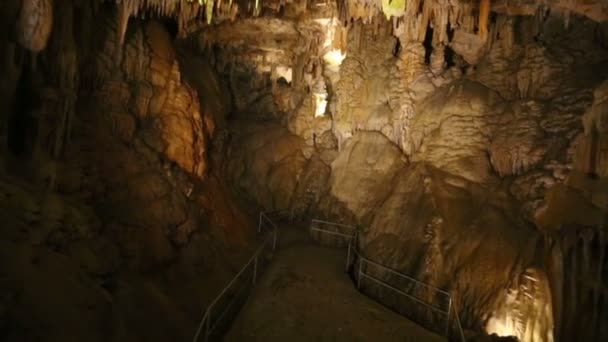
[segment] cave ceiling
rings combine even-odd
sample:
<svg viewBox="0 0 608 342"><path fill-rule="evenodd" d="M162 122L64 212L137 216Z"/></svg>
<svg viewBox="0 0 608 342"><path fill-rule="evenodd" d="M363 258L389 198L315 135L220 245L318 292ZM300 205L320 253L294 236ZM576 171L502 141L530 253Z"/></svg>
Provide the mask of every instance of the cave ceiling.
<svg viewBox="0 0 608 342"><path fill-rule="evenodd" d="M566 19L572 14L585 16L595 21L602 22L608 20L608 0L582 0L578 1L564 0L428 0L339 0L335 1L313 0L101 0L108 2L115 1L124 17L157 15L174 17L179 21L180 31L183 35L199 29L205 24L216 24L251 17L267 16L298 19L321 17L329 15L336 15L344 22L354 19L361 19L367 23L382 12L388 18L426 22L430 20L447 25L452 29L465 25L468 17L475 18L482 32L491 12L499 14L532 16L541 11L552 11L563 14ZM98 7L100 0L94 0Z"/></svg>

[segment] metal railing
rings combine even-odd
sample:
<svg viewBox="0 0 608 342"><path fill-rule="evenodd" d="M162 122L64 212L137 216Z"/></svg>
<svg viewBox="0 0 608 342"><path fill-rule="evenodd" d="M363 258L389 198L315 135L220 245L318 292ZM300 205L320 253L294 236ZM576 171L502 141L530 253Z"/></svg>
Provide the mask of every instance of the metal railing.
<svg viewBox="0 0 608 342"><path fill-rule="evenodd" d="M278 227L269 217L270 213L260 212L258 226L258 233L265 231L266 234L262 242L252 256L212 302L208 306L201 320L192 342L197 342L202 335L204 341L208 341L223 319L237 301L242 296L243 292L251 286L255 285L259 272L258 268L260 263L264 258L263 253L270 251L273 252L276 250ZM219 303L227 297L230 297L227 304L219 308ZM219 312L215 313L214 309L219 309Z"/></svg>
<svg viewBox="0 0 608 342"><path fill-rule="evenodd" d="M346 268L347 273L353 267L352 272L357 288L370 296L371 288L366 290L362 286L363 280L368 280L375 284L415 303L427 309L424 313L414 318L420 324L445 336L448 340L465 341L463 330L460 321L456 304L452 295L446 291L420 281L365 257L360 252L358 248L358 230L352 226L315 219L310 224L311 235L322 243L342 246L347 245ZM386 301L382 295L377 295L375 299L403 314L411 318L411 311L391 304L394 300ZM434 298L443 298L444 305L438 305L429 300L425 300L421 297ZM394 283L380 278L387 278L386 274L395 279ZM416 296L415 292L420 294L420 288L428 294L424 296L420 295ZM439 322L444 321L445 325L437 323L436 315L439 315ZM322 238L323 233L330 237ZM422 317L428 317L425 321ZM441 328L437 328L439 324Z"/></svg>
<svg viewBox="0 0 608 342"><path fill-rule="evenodd" d="M258 233L262 232L263 223L267 223L271 225L276 229L276 226L272 218L278 219L287 218L289 222L293 222L295 218L294 209L284 209L282 210L276 210L272 211L260 212L259 216L258 225Z"/></svg>

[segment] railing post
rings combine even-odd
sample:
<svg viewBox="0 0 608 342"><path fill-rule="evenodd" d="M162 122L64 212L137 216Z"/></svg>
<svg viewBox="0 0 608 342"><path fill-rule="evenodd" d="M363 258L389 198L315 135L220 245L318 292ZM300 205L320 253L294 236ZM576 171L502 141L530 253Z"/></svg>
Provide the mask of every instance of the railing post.
<svg viewBox="0 0 608 342"><path fill-rule="evenodd" d="M202 319L194 336L193 341L194 342L198 342L199 337L205 323L206 315L206 311Z"/></svg>
<svg viewBox="0 0 608 342"><path fill-rule="evenodd" d="M450 295L449 299L447 315L446 332L446 337L449 341L449 335L450 321L452 306L452 299Z"/></svg>
<svg viewBox="0 0 608 342"><path fill-rule="evenodd" d="M358 276L357 287L359 290L361 286L362 270L363 259L362 256L359 256L359 269Z"/></svg>
<svg viewBox="0 0 608 342"><path fill-rule="evenodd" d="M204 341L207 342L209 338L210 330L211 310L210 312L211 307L210 306L207 310L208 313L207 318L205 332L205 336Z"/></svg>
<svg viewBox="0 0 608 342"><path fill-rule="evenodd" d="M348 271L350 259L351 247L351 242L348 243L347 255L345 269L347 273Z"/></svg>
<svg viewBox="0 0 608 342"><path fill-rule="evenodd" d="M253 285L255 285L256 281L257 274L258 256L256 255L254 259L253 277Z"/></svg>
<svg viewBox="0 0 608 342"><path fill-rule="evenodd" d="M256 232L260 233L261 232L262 218L263 212L260 211L259 216L258 231Z"/></svg>

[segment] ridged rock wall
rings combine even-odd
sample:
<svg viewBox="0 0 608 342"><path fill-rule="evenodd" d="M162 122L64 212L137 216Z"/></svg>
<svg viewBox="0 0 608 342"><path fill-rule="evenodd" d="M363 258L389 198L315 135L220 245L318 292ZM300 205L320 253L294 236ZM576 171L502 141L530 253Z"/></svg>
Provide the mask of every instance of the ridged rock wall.
<svg viewBox="0 0 608 342"><path fill-rule="evenodd" d="M19 2L2 2L3 36L0 42L3 75L1 99L8 109L0 115L0 218L3 228L0 236L1 254L0 339L5 341L54 340L111 341L159 341L191 339L206 306L234 274L234 269L249 255L254 220L216 172L210 148L231 104L222 91L223 87L204 58L193 51L186 54L161 21L131 19L119 54L116 49L117 11L112 3L95 9L80 2L56 0L54 26L48 45L35 59L16 41L9 16L17 17ZM186 78L183 73L193 69L199 72Z"/></svg>
<svg viewBox="0 0 608 342"><path fill-rule="evenodd" d="M233 155L229 169L236 185L268 208L294 208L306 217L316 216L361 225L361 245L368 257L453 293L460 308L460 316L470 336L477 332L513 335L526 341L570 340L584 325L590 339L605 335L597 321L605 316L605 303L598 288L585 297L583 288L567 281L573 253L585 254L588 266L575 268L577 276L603 280L604 261L589 255L603 255L605 231L603 197L591 187L601 188L604 161L601 117L603 93L598 87L608 76L601 64L607 61L605 26L573 15L566 24L562 16L540 11L536 16L506 16L499 12L491 23L488 36L474 56L464 55L456 34L444 38L438 25L427 35L416 34L419 22L385 22L372 20L365 25L355 23L348 26L348 47L337 78L325 77L330 85L329 112L317 118L306 100L290 112L273 114L287 121L287 129L273 126L274 141L261 129L257 135L245 120L231 127L233 151L257 149L264 152L281 150L282 141L304 141L289 145L289 155L296 159L264 157L264 173L249 173L259 169L260 160L248 152ZM586 226L592 234L585 238L589 248L566 249L561 241L567 233L566 223ZM574 291L584 298L575 302L565 300L566 291ZM580 320L573 312L594 312L589 320ZM459 30L473 30L464 16ZM285 179L278 178L279 171L293 168ZM256 127L276 124L257 121ZM321 138L336 144L320 144ZM426 292L429 300L439 300ZM597 176L599 181L585 180Z"/></svg>

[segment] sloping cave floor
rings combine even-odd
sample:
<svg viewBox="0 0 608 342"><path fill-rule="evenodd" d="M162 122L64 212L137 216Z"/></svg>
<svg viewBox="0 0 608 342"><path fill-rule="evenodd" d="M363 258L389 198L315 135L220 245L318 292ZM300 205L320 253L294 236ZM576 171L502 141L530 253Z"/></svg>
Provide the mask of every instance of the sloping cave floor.
<svg viewBox="0 0 608 342"><path fill-rule="evenodd" d="M345 250L319 246L310 240L305 227L280 227L278 249L272 261L251 293L249 298L225 337L224 341L422 341L444 341L444 339L432 333L358 292L353 283L344 270Z"/></svg>

